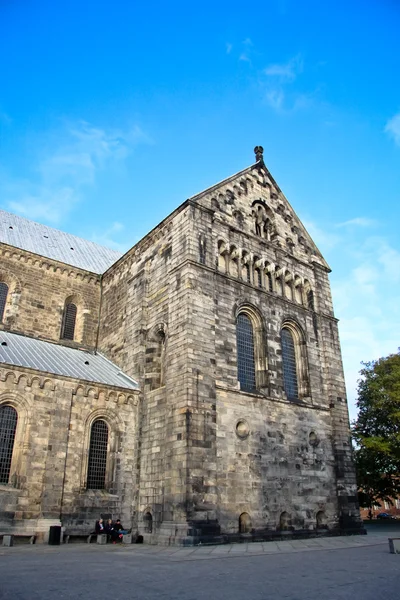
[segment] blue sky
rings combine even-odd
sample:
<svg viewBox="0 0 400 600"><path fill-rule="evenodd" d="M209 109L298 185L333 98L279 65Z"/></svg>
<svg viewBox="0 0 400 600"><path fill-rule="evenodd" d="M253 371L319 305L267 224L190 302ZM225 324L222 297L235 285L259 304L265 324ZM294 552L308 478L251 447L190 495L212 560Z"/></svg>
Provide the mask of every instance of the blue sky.
<svg viewBox="0 0 400 600"><path fill-rule="evenodd" d="M352 404L360 362L395 352L400 344L400 252L399 233L400 207L400 3L396 0L342 1L278 0L250 3L205 0L201 3L70 0L66 3L41 0L0 0L0 203L3 208L124 251L189 196L253 163L253 146L263 144L266 164L332 267L331 280L342 343L349 398Z"/></svg>

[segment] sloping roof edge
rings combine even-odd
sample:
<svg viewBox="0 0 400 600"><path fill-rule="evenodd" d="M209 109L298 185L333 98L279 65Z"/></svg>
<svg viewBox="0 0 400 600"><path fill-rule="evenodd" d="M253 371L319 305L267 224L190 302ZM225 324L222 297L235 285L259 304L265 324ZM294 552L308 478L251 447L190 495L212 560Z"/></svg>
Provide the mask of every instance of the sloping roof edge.
<svg viewBox="0 0 400 600"><path fill-rule="evenodd" d="M55 343L5 331L0 331L0 364L6 364L22 368L27 368L57 376L68 377L93 383L126 389L133 391L139 390L139 385L135 380L125 373L114 363L101 354L73 348Z"/></svg>

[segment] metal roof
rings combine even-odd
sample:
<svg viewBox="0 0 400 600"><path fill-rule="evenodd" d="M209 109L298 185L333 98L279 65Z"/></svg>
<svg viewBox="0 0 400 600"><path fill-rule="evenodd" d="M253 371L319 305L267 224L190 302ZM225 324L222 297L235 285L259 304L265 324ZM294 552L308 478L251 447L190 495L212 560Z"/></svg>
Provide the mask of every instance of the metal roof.
<svg viewBox="0 0 400 600"><path fill-rule="evenodd" d="M93 382L135 390L139 389L137 382L121 371L119 367L100 354L97 354L15 334L8 332L0 331L0 363L23 367Z"/></svg>
<svg viewBox="0 0 400 600"><path fill-rule="evenodd" d="M95 273L100 274L104 272L121 257L121 253L68 233L60 231L13 214L0 209L0 242L46 257Z"/></svg>

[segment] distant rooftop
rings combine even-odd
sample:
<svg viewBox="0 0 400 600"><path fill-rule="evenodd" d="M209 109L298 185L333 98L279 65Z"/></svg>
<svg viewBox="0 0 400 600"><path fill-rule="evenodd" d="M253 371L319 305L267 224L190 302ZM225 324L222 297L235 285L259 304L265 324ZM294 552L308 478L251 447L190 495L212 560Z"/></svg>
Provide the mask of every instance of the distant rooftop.
<svg viewBox="0 0 400 600"><path fill-rule="evenodd" d="M82 269L98 274L103 273L120 258L121 253L76 236L35 222L0 209L0 242Z"/></svg>
<svg viewBox="0 0 400 600"><path fill-rule="evenodd" d="M135 390L139 389L137 382L121 371L119 367L100 354L95 354L81 350L68 347L3 331L0 331L0 363L29 368L36 370L102 384Z"/></svg>

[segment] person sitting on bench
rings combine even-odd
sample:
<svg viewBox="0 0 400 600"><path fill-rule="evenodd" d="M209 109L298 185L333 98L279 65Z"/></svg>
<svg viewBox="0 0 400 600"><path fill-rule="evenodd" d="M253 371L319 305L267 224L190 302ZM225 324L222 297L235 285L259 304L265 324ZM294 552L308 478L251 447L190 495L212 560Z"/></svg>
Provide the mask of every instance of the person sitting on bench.
<svg viewBox="0 0 400 600"><path fill-rule="evenodd" d="M106 532L104 522L102 518L100 518L95 524L95 533L98 535L107 533Z"/></svg>
<svg viewBox="0 0 400 600"><path fill-rule="evenodd" d="M128 532L124 529L120 520L121 519L117 519L115 523L113 524L112 541L122 541L123 535L127 534Z"/></svg>

